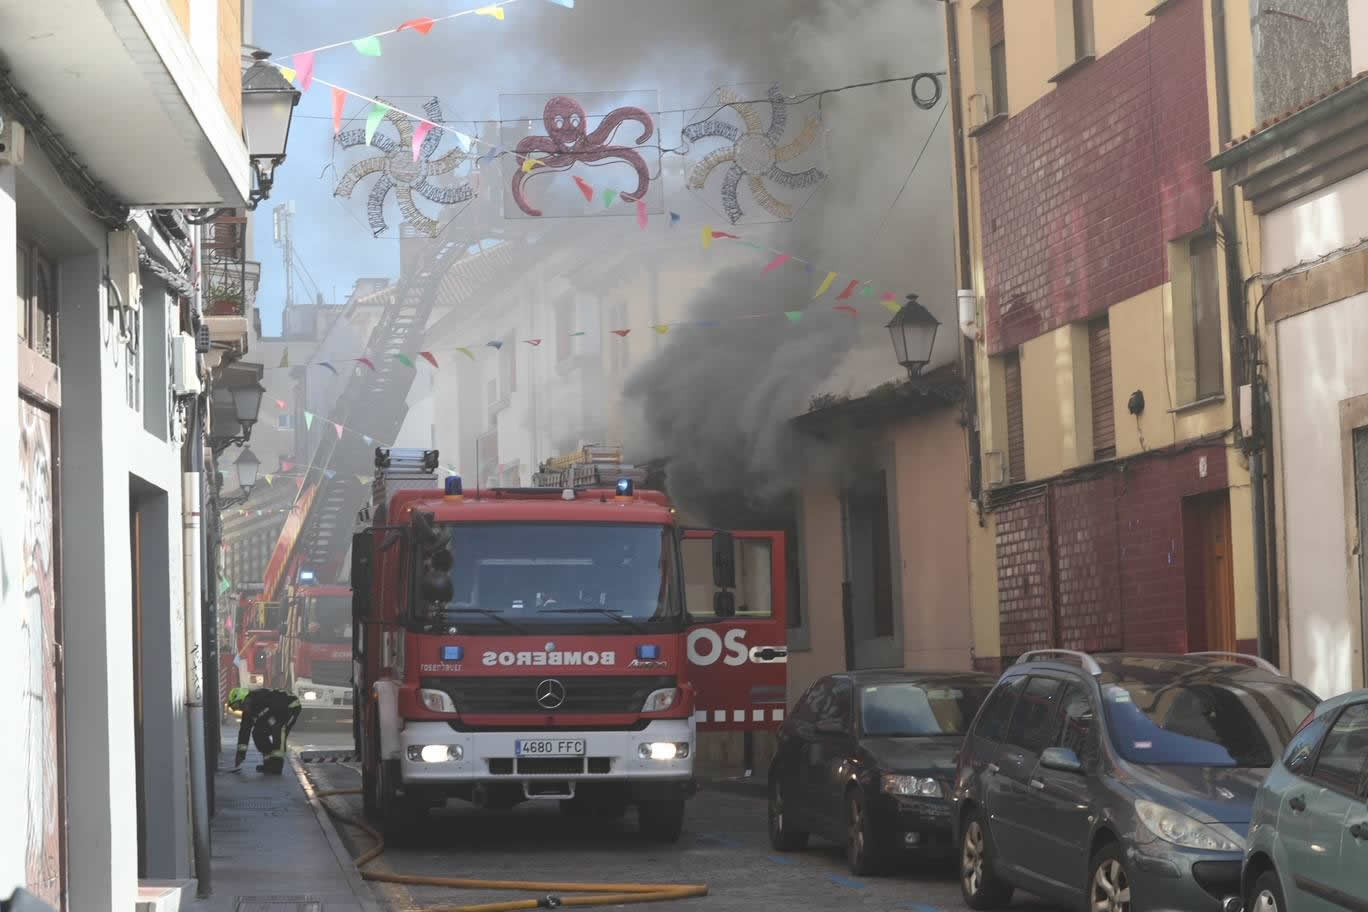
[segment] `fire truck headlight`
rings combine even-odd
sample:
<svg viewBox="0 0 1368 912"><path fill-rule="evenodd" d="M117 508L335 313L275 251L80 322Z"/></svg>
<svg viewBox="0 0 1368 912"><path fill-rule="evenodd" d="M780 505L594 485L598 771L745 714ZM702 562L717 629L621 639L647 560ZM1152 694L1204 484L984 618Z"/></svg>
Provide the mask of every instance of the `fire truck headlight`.
<svg viewBox="0 0 1368 912"><path fill-rule="evenodd" d="M412 745L407 748L408 760L415 762L439 763L463 759L463 748L459 745Z"/></svg>
<svg viewBox="0 0 1368 912"><path fill-rule="evenodd" d="M446 713L456 713L457 709L450 695L444 691L436 689L420 689L419 697L424 707L433 712Z"/></svg>
<svg viewBox="0 0 1368 912"><path fill-rule="evenodd" d="M640 744L639 751L640 758L646 760L670 760L686 758L689 753L689 744L685 742L676 743L666 742L649 742Z"/></svg>
<svg viewBox="0 0 1368 912"><path fill-rule="evenodd" d="M680 691L676 688L667 688L654 691L647 696L643 706L642 712L659 712L668 710L674 706L679 699Z"/></svg>
<svg viewBox="0 0 1368 912"><path fill-rule="evenodd" d="M312 690L304 690L301 696L304 701L315 701L319 698L317 692Z"/></svg>

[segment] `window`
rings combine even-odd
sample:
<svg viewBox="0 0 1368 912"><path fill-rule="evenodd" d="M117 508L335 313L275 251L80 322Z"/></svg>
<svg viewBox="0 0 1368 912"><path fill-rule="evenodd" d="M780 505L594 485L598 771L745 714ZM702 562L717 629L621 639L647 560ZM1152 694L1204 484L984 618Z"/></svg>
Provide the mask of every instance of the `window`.
<svg viewBox="0 0 1368 912"><path fill-rule="evenodd" d="M1053 745L1072 750L1088 769L1094 765L1098 757L1095 711L1085 686L1077 682L1071 682L1066 685L1060 701L1062 708L1061 719Z"/></svg>
<svg viewBox="0 0 1368 912"><path fill-rule="evenodd" d="M1041 677L1031 677L1017 704L1008 732L1007 742L1030 752L1038 753L1050 744L1054 733L1053 724L1061 684L1058 680Z"/></svg>
<svg viewBox="0 0 1368 912"><path fill-rule="evenodd" d="M1365 764L1368 759L1368 703L1357 703L1346 707L1341 713L1326 738L1316 759L1312 777L1339 791L1356 795L1362 786Z"/></svg>
<svg viewBox="0 0 1368 912"><path fill-rule="evenodd" d="M1088 326L1090 386L1091 395L1093 443L1095 460L1109 459L1115 456L1115 430L1109 325L1108 317L1104 316L1090 322Z"/></svg>
<svg viewBox="0 0 1368 912"><path fill-rule="evenodd" d="M825 722L838 724L844 732L850 730L852 718L852 688L849 680L844 678L834 678L830 691L830 698L818 707L818 723Z"/></svg>
<svg viewBox="0 0 1368 912"><path fill-rule="evenodd" d="M1078 61L1093 54L1093 5L1092 0L1071 0L1072 6L1073 48L1073 60Z"/></svg>
<svg viewBox="0 0 1368 912"><path fill-rule="evenodd" d="M282 413L277 416L277 430L295 430L295 421L293 413L286 413Z"/></svg>
<svg viewBox="0 0 1368 912"><path fill-rule="evenodd" d="M57 294L57 278L55 263L34 244L22 241L17 245L16 278L16 304L19 340L26 346L49 361L56 363L58 359Z"/></svg>
<svg viewBox="0 0 1368 912"><path fill-rule="evenodd" d="M830 687L830 679L824 678L810 686L795 706L791 719L797 724L814 724L817 717L816 707L822 694Z"/></svg>
<svg viewBox="0 0 1368 912"><path fill-rule="evenodd" d="M1007 463L1007 482L1018 482L1026 479L1022 380L1019 353L1012 352L1004 356L1004 381L1006 405L1008 458Z"/></svg>
<svg viewBox="0 0 1368 912"><path fill-rule="evenodd" d="M862 686L860 696L861 728L864 735L895 737L915 737L963 734L986 696L987 688L981 686L931 682L888 681Z"/></svg>
<svg viewBox="0 0 1368 912"><path fill-rule="evenodd" d="M886 473L879 472L846 491L844 503L846 581L849 585L855 616L855 636L860 639L891 637L895 634L893 594L892 559Z"/></svg>
<svg viewBox="0 0 1368 912"><path fill-rule="evenodd" d="M1220 394L1223 390L1217 243L1214 234L1205 234L1190 241L1191 289L1196 385L1196 398L1201 399Z"/></svg>
<svg viewBox="0 0 1368 912"><path fill-rule="evenodd" d="M987 9L992 101L991 115L1007 114L1007 65L1005 45L1005 32L1003 6L1002 0L998 0Z"/></svg>
<svg viewBox="0 0 1368 912"><path fill-rule="evenodd" d="M980 715L974 730L975 736L994 741L1001 741L1006 727L1007 722L1010 718L1018 696L1024 687L1026 678L1022 676L1000 683L990 696Z"/></svg>
<svg viewBox="0 0 1368 912"><path fill-rule="evenodd" d="M1333 716L1330 712L1317 717L1308 717L1307 722L1292 738L1284 754L1284 764L1291 773L1301 773L1306 764L1314 755L1316 746L1327 729Z"/></svg>

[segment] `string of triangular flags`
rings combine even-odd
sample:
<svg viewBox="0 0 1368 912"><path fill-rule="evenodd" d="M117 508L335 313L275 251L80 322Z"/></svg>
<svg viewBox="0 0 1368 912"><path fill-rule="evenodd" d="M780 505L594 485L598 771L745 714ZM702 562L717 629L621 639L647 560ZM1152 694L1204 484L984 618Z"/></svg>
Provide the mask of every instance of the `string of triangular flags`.
<svg viewBox="0 0 1368 912"><path fill-rule="evenodd" d="M359 54L370 57L382 57L381 38L407 31L412 31L425 36L438 24L472 15L489 17L501 22L505 20L505 8L518 0L499 0L494 3L475 8L435 17L422 16L409 19L392 28L367 35L331 43L281 56L270 61L282 69L303 74L311 73L314 55L329 50L350 46ZM548 0L558 6L573 9L576 0ZM281 64L287 58L293 63L292 67Z"/></svg>
<svg viewBox="0 0 1368 912"><path fill-rule="evenodd" d="M853 317L869 312L862 303L873 297L889 314L896 314L903 306L902 300L893 292L879 289L870 281L834 270L821 268L813 261L795 254L763 245L734 232L715 229L710 225L703 225L699 236L704 249L711 249L716 242L735 242L768 255L760 273L768 274L790 265L802 267L816 282L812 301L827 299L834 301L829 310ZM659 322L642 327L623 327L606 330L609 335L625 339L636 329L663 335L680 328L717 329L730 322L783 317L790 325L799 323L812 312L805 309L780 311L761 311L736 314L709 320L683 320ZM476 349L501 350L506 343L497 339L475 344L389 355L393 360L415 370L420 359L436 369L442 369L437 354L457 354L476 361ZM378 355L331 355L326 359L291 363L287 347L276 369L316 366L340 376L337 365L350 363L376 372ZM580 177L574 176L587 201L592 201L598 190ZM643 201L637 201L639 221L643 229L649 225ZM545 339L531 337L520 342L535 349L541 347ZM683 217L671 210L668 224L671 229L680 225ZM569 332L572 337L586 336L586 330ZM606 195L615 191L604 190L601 194Z"/></svg>

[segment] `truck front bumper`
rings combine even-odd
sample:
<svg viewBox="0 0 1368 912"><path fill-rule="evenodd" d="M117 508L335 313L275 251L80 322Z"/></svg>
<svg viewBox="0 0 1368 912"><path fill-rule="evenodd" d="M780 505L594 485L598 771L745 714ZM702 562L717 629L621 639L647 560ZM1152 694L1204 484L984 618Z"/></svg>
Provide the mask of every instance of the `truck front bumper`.
<svg viewBox="0 0 1368 912"><path fill-rule="evenodd" d="M400 734L400 764L403 783L415 786L439 786L482 783L492 785L500 783L521 786L527 797L540 797L541 786L566 785L573 794L574 784L624 782L642 786L643 791L665 791L691 794L696 741L692 719L652 721L640 731L592 731L458 732L444 722L409 721ZM516 750L517 741L584 741L583 757L518 757ZM653 759L650 745L688 745L675 756L666 760L658 749ZM445 746L445 759L423 760L424 747ZM564 796L564 789L548 789L544 797ZM443 750L428 750L429 756L442 757Z"/></svg>
<svg viewBox="0 0 1368 912"><path fill-rule="evenodd" d="M351 686L344 686L317 684L306 678L298 678L294 688L295 696L300 700L303 712L308 713L330 712L335 713L350 713L353 707L353 692Z"/></svg>

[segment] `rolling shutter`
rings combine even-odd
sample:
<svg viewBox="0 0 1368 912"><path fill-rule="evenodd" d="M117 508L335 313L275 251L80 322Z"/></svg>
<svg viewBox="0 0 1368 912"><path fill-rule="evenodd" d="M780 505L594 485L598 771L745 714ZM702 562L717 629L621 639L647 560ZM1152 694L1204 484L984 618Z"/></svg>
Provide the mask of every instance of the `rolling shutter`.
<svg viewBox="0 0 1368 912"><path fill-rule="evenodd" d="M1088 329L1094 459L1099 460L1112 458L1116 455L1115 436L1115 417L1113 397L1109 320L1105 316L1089 323Z"/></svg>
<svg viewBox="0 0 1368 912"><path fill-rule="evenodd" d="M1005 356L1004 367L1007 419L1009 483L1022 481L1026 478L1025 463L1025 453L1021 373L1018 353L1014 352Z"/></svg>

